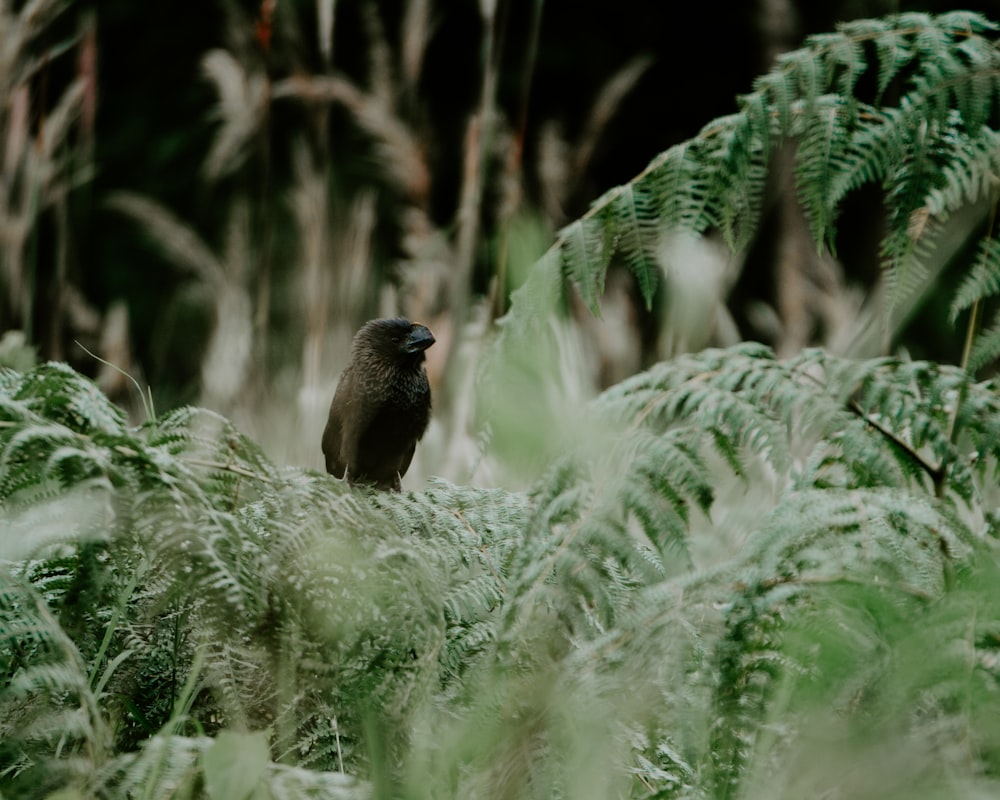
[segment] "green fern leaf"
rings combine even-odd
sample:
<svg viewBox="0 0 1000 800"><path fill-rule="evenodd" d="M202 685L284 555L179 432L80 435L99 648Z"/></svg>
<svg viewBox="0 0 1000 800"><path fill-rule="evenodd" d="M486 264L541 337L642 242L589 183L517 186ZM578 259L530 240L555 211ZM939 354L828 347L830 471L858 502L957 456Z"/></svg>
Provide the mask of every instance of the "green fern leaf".
<svg viewBox="0 0 1000 800"><path fill-rule="evenodd" d="M77 373L64 363L48 362L25 373L6 391L12 399L21 403L29 410L37 413L43 410L47 419L66 426L86 435L101 433L112 435L121 434L125 427L125 416L122 410L112 404L95 384Z"/></svg>
<svg viewBox="0 0 1000 800"><path fill-rule="evenodd" d="M974 373L1000 357L1000 318L994 318L993 322L976 338L969 360L968 369Z"/></svg>
<svg viewBox="0 0 1000 800"><path fill-rule="evenodd" d="M774 146L784 137L799 139L797 185L817 241L832 248L838 210L848 194L869 183L883 186L888 216L886 235L881 245L891 310L900 298L922 284L943 218L970 199L982 197L996 168L995 132L983 126L998 105L1000 55L987 35L996 27L980 15L957 12L937 17L912 12L878 20L857 20L840 26L838 32L811 37L805 47L782 56L774 70L754 82L754 92L740 99L739 113L709 122L692 140L662 153L634 180L603 195L585 216L565 229L558 243L562 273L573 278L590 310L597 310L606 268L620 247L648 302L656 283L649 246L661 232L676 229L698 234L718 229L734 249L743 248L758 231L762 195ZM861 75L874 72L876 103L870 106L855 95ZM899 99L887 106L883 100L890 87L898 89Z"/></svg>
<svg viewBox="0 0 1000 800"><path fill-rule="evenodd" d="M996 239L991 238L980 241L978 256L973 268L964 278L954 296L949 313L950 320L953 324L961 312L980 300L997 295L1000 291L1000 244Z"/></svg>
<svg viewBox="0 0 1000 800"><path fill-rule="evenodd" d="M707 212L710 189L700 156L700 151L695 143L685 143L670 148L652 161L647 169L645 180L651 187L651 193L660 211L665 228L670 229L676 228L701 233L711 225Z"/></svg>
<svg viewBox="0 0 1000 800"><path fill-rule="evenodd" d="M559 239L562 243L562 262L565 273L579 289L583 301L595 316L600 316L599 298L603 293L606 270L614 249L614 240L617 235L615 224L610 221L611 215L603 211L599 216L582 218L568 226L560 232Z"/></svg>
<svg viewBox="0 0 1000 800"><path fill-rule="evenodd" d="M840 193L833 190L837 177L845 173L850 149L850 135L848 127L848 112L843 101L836 96L818 101L814 110L804 122L803 135L799 140L797 152L797 182L801 199L809 216L812 233L816 242L822 243L833 249L834 226L836 209L830 200L837 200Z"/></svg>
<svg viewBox="0 0 1000 800"><path fill-rule="evenodd" d="M618 236L618 249L636 280L647 308L651 309L654 296L659 281L660 267L656 257L660 239L660 220L654 199L649 190L649 182L638 181L633 184L625 184L612 202L610 212L616 219L616 229Z"/></svg>

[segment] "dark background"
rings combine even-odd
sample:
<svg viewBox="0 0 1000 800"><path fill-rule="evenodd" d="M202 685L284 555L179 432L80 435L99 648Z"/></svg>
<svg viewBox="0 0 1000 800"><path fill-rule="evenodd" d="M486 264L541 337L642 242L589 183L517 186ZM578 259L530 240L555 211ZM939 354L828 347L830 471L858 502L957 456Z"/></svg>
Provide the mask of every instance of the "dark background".
<svg viewBox="0 0 1000 800"><path fill-rule="evenodd" d="M118 2L72 3L41 44L51 44L91 18L97 37L97 113L93 136L93 179L74 191L69 208L73 243L67 276L98 316L118 299L128 305L133 362L172 402L196 397L198 365L212 319L202 308L175 302L190 277L169 266L139 226L106 208L105 200L121 189L155 198L198 231L211 245L220 245L226 209L237 196L252 196L256 215L270 202L272 280L279 285L296 235L279 206L290 182L289 141L303 134L328 161L333 204L369 185L380 185L378 235L373 253L372 282L393 280L391 266L401 253L400 196L380 177L378 152L343 110L332 109L322 126L294 104L275 105L270 116L266 155L258 154L237 174L211 184L199 172L218 125L212 116L215 92L201 74L200 61L212 48L226 48L274 79L325 70L315 43L315 2L278 0L267 50L255 36L262 6L255 2ZM549 210L547 219L552 231L582 213L601 192L634 176L659 152L691 136L714 117L735 111L735 100L771 62L774 51L798 46L809 33L832 30L838 20L904 11L946 11L953 5L941 2L792 2L782 25L762 21L762 2L711 0L691 4L626 0L616 2L498 0L495 23L498 106L520 143L525 208L541 209L540 130L555 122L568 141L580 136L593 102L611 75L637 55L648 54L653 62L615 109L583 174L575 175L558 218ZM446 237L454 237L466 125L478 102L484 58L485 27L473 0L438 0L432 4L433 29L417 94L399 107L425 149L432 176L427 212ZM370 19L378 19L391 50L400 35L403 0L337 2L333 69L364 86L372 59ZM41 357L67 358L91 373L95 365L69 344L78 334L70 325L52 326L46 317L58 311L44 287L56 278L45 243L48 220L41 214L35 304L29 334ZM847 278L867 286L877 275L877 253L869 250L877 218L863 202L855 220L848 214L843 235ZM753 250L733 298L736 319L743 320L738 307L754 296L765 298L775 290L766 240ZM73 76L73 59L60 56L35 82L50 97ZM917 349L936 356L941 334L926 318L911 332ZM495 233L493 171L484 177L483 243ZM481 244L471 290L474 295L486 291L491 270ZM275 304L269 322L279 338L297 311ZM1000 2L965 3L963 6L1000 19ZM541 8L536 52L530 48L533 15ZM8 312L0 328L21 328L26 320ZM375 308L357 308L356 317L364 320Z"/></svg>

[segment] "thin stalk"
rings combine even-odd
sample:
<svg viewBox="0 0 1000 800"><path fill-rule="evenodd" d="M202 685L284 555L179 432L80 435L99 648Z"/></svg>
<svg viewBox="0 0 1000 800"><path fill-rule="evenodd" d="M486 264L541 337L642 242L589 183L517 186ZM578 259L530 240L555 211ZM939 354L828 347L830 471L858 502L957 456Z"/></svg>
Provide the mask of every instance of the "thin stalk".
<svg viewBox="0 0 1000 800"><path fill-rule="evenodd" d="M983 308L982 299L977 299L972 306L967 326L960 366L970 379L974 377L969 370L973 348L981 323ZM967 392L967 383L963 383L959 391L950 415L947 433L948 441L954 446L957 442L958 435L957 420ZM946 491L947 480L950 464L946 455L940 465L935 483L935 497L942 500ZM994 194L987 233L988 238L995 236L995 229L1000 196Z"/></svg>
<svg viewBox="0 0 1000 800"><path fill-rule="evenodd" d="M142 388L138 382L130 373L118 366L102 358L91 351L77 340L73 342L90 356L99 362L115 370L129 380L133 384L137 391L143 406L147 422L156 422L156 415L151 392L151 387L147 387L148 394L143 392Z"/></svg>
<svg viewBox="0 0 1000 800"><path fill-rule="evenodd" d="M508 180L517 183L522 166L532 82L535 70L544 0L535 0L524 67L521 78L520 101L513 153L507 164ZM507 298L507 275L510 228L511 217L516 213L518 203L510 203L506 217L500 220L496 278L494 283L493 318L499 318L506 312Z"/></svg>
<svg viewBox="0 0 1000 800"><path fill-rule="evenodd" d="M107 671L98 683L98 671L104 659L118 626L118 622L122 614L146 569L146 565L144 561L138 569L134 570L125 589L121 592L105 631L105 633L96 655L93 660L88 682L95 694L99 698L109 673ZM114 660L108 669L111 670L115 665Z"/></svg>
<svg viewBox="0 0 1000 800"><path fill-rule="evenodd" d="M471 294L471 282L479 233L479 218L481 210L485 178L485 165L491 138L498 76L496 0L484 0L481 5L485 24L486 36L483 45L483 72L479 107L469 122L465 144L463 178L457 220L457 236L455 266L449 299L452 322L452 336L445 362L445 381L453 366L462 327L467 319Z"/></svg>
<svg viewBox="0 0 1000 800"><path fill-rule="evenodd" d="M980 325L982 313L982 300L976 300L972 307L967 327L961 363L962 369L968 374L970 359L973 346ZM967 393L967 383L963 383L960 388L949 418L947 433L948 440L952 445L956 444L958 436L957 419ZM942 459L935 478L935 497L942 500L945 495L950 464L950 461L946 454Z"/></svg>
<svg viewBox="0 0 1000 800"><path fill-rule="evenodd" d="M258 191L259 237L258 241L256 311L253 321L254 343L261 363L266 363L268 348L268 327L270 316L272 272L273 188L271 148L271 111L272 93L270 44L274 16L277 0L262 0L258 23L258 40L262 53L265 81L263 112L257 143L259 164Z"/></svg>
<svg viewBox="0 0 1000 800"><path fill-rule="evenodd" d="M273 186L271 156L271 129L270 98L265 104L259 137L260 179L259 177L258 197L260 220L260 233L257 269L257 298L254 328L257 349L261 359L266 359L268 348L268 327L270 315L272 274L273 202ZM270 96L271 92L270 77L265 92Z"/></svg>
<svg viewBox="0 0 1000 800"><path fill-rule="evenodd" d="M972 307L967 328L960 365L963 370L968 372L972 349L981 323L982 311L983 304L981 299L975 301Z"/></svg>
<svg viewBox="0 0 1000 800"><path fill-rule="evenodd" d="M176 699L171 717L161 731L161 736L179 735L188 717L192 705L197 693L206 659L206 645L201 644L197 648L184 685ZM167 768L169 749L164 746L145 784L142 796L145 800L150 800L157 795L156 790L159 786L161 778Z"/></svg>

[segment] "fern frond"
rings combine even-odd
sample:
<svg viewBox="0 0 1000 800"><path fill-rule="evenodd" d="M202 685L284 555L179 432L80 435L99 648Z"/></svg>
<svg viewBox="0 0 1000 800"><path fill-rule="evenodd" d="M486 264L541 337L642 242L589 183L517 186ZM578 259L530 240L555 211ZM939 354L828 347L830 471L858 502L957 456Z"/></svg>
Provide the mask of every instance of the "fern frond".
<svg viewBox="0 0 1000 800"><path fill-rule="evenodd" d="M971 205L989 197L995 186L996 175L1000 169L1000 133L986 127L979 127L974 137L959 137L953 144L949 159L942 169L942 185L932 190L927 199L927 208L931 215L943 219L965 205Z"/></svg>
<svg viewBox="0 0 1000 800"><path fill-rule="evenodd" d="M837 178L847 172L852 135L848 124L851 114L845 106L846 101L840 96L819 97L814 107L801 122L802 132L797 148L797 182L800 199L807 212L815 241L833 249L837 202L843 197L834 189Z"/></svg>
<svg viewBox="0 0 1000 800"><path fill-rule="evenodd" d="M44 409L45 418L74 430L83 435L107 434L112 435L123 433L125 426L125 416L122 410L110 402L94 383L73 370L64 363L51 362L38 366L26 373L10 373L10 383L5 388L5 394L13 401L22 404L26 410L37 413Z"/></svg>
<svg viewBox="0 0 1000 800"><path fill-rule="evenodd" d="M657 209L656 199L651 186L640 181L623 187L621 191L611 203L610 212L616 217L618 242L622 257L634 276L647 307L651 308L654 295L659 282L659 265L657 258L662 229Z"/></svg>
<svg viewBox="0 0 1000 800"><path fill-rule="evenodd" d="M974 344L968 364L968 367L973 373L1000 357L1000 318L995 318L993 322L978 336Z"/></svg>
<svg viewBox="0 0 1000 800"><path fill-rule="evenodd" d="M772 521L773 529L761 531L762 540L750 545L762 575L781 577L763 579L772 590L781 589L779 595L786 602L795 592L833 580L875 582L928 598L938 596L946 586L941 552L957 560L967 556L974 537L956 517L936 507L928 495L921 503L910 494L861 490L839 491L821 490L787 496ZM863 554L859 562L859 548Z"/></svg>
<svg viewBox="0 0 1000 800"><path fill-rule="evenodd" d="M731 249L736 252L746 247L755 235L760 219L771 145L775 140L770 131L770 121L750 102L746 102L741 114L715 121L719 132L710 140L715 146L706 155L706 165L711 181L708 195L714 199L706 205L714 210L715 225L721 229Z"/></svg>
<svg viewBox="0 0 1000 800"><path fill-rule="evenodd" d="M497 490L470 490L437 481L430 489L418 495L399 498L380 497L375 500L390 516L400 530L410 531L426 542L426 557L439 560L439 569L446 582L442 600L447 632L442 680L451 681L460 675L460 667L472 653L480 651L493 638L491 616L503 605L511 563L523 539L510 532L523 530L530 507L528 496ZM442 551L436 545L444 539L452 543L454 553L462 555L453 561L440 562Z"/></svg>
<svg viewBox="0 0 1000 800"><path fill-rule="evenodd" d="M657 283L653 245L663 233L676 229L698 235L719 230L733 249L744 248L757 233L764 185L777 144L786 138L797 141L797 187L818 246L834 246L837 215L847 195L871 183L883 190L888 226L879 251L885 267L890 308L924 282L940 228L949 214L983 196L996 173L997 133L986 125L1000 103L1000 54L991 37L998 27L978 14L955 12L936 16L914 13L844 23L836 32L810 37L803 48L783 55L771 72L757 79L750 94L741 98L739 112L707 123L695 138L659 154L632 182L606 191L585 215L565 228L552 249L558 253L535 266L558 261L560 274L570 277L590 310L597 310L607 268L619 253L636 276L648 304ZM526 296L514 298L511 314L517 319ZM874 78L874 98L862 79L862 74Z"/></svg>
<svg viewBox="0 0 1000 800"><path fill-rule="evenodd" d="M789 454L786 434L783 427L773 416L763 412L755 397L770 395L787 372L775 362L769 350L758 345L749 344L728 350L709 350L697 357L683 357L626 380L606 392L597 403L599 409L619 419L632 419L638 424L662 431L669 422L692 422L702 430L719 434L714 441L720 453L732 464L734 453L746 447L759 454L766 453L779 470L788 464ZM754 397L747 402L740 389L749 390Z"/></svg>
<svg viewBox="0 0 1000 800"><path fill-rule="evenodd" d="M577 287L586 305L595 316L600 316L598 300L603 293L605 274L613 252L613 241L617 235L614 225L609 221L610 213L602 217L585 217L564 228L557 237L565 244L561 249L563 266L567 276Z"/></svg>
<svg viewBox="0 0 1000 800"><path fill-rule="evenodd" d="M369 800L372 796L371 787L357 778L340 772L324 772L281 764L272 764L268 778L268 788L274 800L297 800L304 797L320 797L332 800Z"/></svg>
<svg viewBox="0 0 1000 800"><path fill-rule="evenodd" d="M972 269L964 278L953 299L949 314L953 324L958 315L978 301L1000 294L1000 243L994 237L980 241L978 257Z"/></svg>
<svg viewBox="0 0 1000 800"><path fill-rule="evenodd" d="M661 212L665 228L687 230L699 233L705 232L712 224L708 214L708 204L710 196L710 182L703 168L703 163L697 141L691 141L674 146L652 160L646 172L635 179L651 187L651 194Z"/></svg>
<svg viewBox="0 0 1000 800"><path fill-rule="evenodd" d="M176 735L159 734L148 739L140 752L124 754L113 761L104 769L95 789L104 793L113 792L120 797L141 796L161 796L184 791L193 791L198 777L198 760L213 742L209 737L188 737Z"/></svg>
<svg viewBox="0 0 1000 800"><path fill-rule="evenodd" d="M69 787L89 797L200 791L240 758L226 753L252 743L254 788L283 796L369 797L382 785L417 797L428 788L447 796L753 796L776 770L791 785L814 773L786 761L809 737L816 707L867 731L873 707L902 742L926 735L926 719L940 731L964 730L984 753L996 747L997 635L996 477L1000 472L1000 395L994 382L976 383L965 370L897 359L850 360L811 349L783 362L760 344L677 357L609 389L586 408L586 435L569 443L525 493L435 482L419 493L368 493L308 470L280 470L225 418L183 408L135 430L96 425L85 415L63 415L68 403L15 399L23 378L0 372L0 444L19 505L4 510L11 532L51 528L47 542L0 571L0 790L13 796L43 797ZM919 775L961 774L976 782L993 774L946 747ZM504 334L523 344L544 322L518 330L515 316ZM551 289L562 277L557 269L533 279Z"/></svg>
<svg viewBox="0 0 1000 800"><path fill-rule="evenodd" d="M0 686L0 737L6 745L0 752L2 771L14 773L10 788L28 792L53 791L63 785L81 782L108 753L110 738L96 698L91 691L85 667L76 646L35 591L3 569L0 573L0 673L5 677ZM11 763L10 759L19 752L24 759L22 764Z"/></svg>
<svg viewBox="0 0 1000 800"><path fill-rule="evenodd" d="M878 62L876 104L879 105L889 87L913 57L913 47L910 40L897 35L896 31L888 20L867 20L859 33L874 39ZM860 23L845 23L846 30Z"/></svg>

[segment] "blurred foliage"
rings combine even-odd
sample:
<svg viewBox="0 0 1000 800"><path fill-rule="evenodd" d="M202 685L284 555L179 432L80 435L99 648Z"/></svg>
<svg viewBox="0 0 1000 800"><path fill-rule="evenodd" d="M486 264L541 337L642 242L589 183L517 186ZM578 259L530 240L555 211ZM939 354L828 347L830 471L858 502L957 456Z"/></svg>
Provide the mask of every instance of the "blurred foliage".
<svg viewBox="0 0 1000 800"><path fill-rule="evenodd" d="M161 251L162 242L121 218L111 202L119 191L146 197L182 222L214 252L223 250L237 206L248 227L241 271L233 277L250 298L254 362L267 374L297 362L299 383L316 388L320 375L335 375L339 350L360 322L378 313L401 311L453 329L443 341L451 353L478 301L502 313L517 282L506 278L535 259L517 261L518 219L551 232L585 212L591 198L639 173L655 154L696 135L706 120L725 114L768 66L778 35L769 30L768 5L721 0L678 8L629 0L609 16L601 3L497 3L441 6L418 0L338 3L321 0L155 4L73 2L5 4L3 31L15 60L6 68L2 94L26 99L27 127L19 128L16 103L0 117L7 145L5 189L34 187L23 226L4 229L26 238L6 247L0 327L23 329L44 358L66 359L92 375L99 368L72 341L149 380L164 407L200 397L204 361L221 312L207 286ZM775 211L769 199L762 209L762 233L745 254L744 274L713 302L729 307L741 335L779 345L780 334L760 321L760 309L775 306L774 244L785 235L768 227ZM942 11L947 3L871 1L787 4L785 49L841 20L896 11ZM866 201L848 204L838 234L845 283L868 289L877 283L878 251L869 245L882 213ZM630 361L647 364L665 355L655 333L665 322L659 303L647 313L631 288ZM61 106L69 125L39 163L47 177L12 169L24 143L50 136ZM938 356L950 334L939 312L908 328L905 343ZM125 334L108 334L107 314L116 302L125 302L129 326ZM247 374L248 396L262 400L266 389ZM966 6L996 16L996 3L987 1ZM823 316L810 343L826 342Z"/></svg>
<svg viewBox="0 0 1000 800"><path fill-rule="evenodd" d="M278 468L225 418L185 406L134 429L92 383L62 364L0 372L0 675L0 792L15 797L317 797L675 798L842 795L971 798L995 793L1000 777L995 511L1000 425L996 384L975 382L959 369L918 362L838 359L816 349L784 363L763 346L749 345L676 359L618 385L580 411L580 436L522 493L436 482L418 493L359 492L314 471Z"/></svg>
<svg viewBox="0 0 1000 800"><path fill-rule="evenodd" d="M137 129L120 129L123 159L133 136L149 151L149 169L114 169L89 120L94 53L116 54L100 41L137 11L36 2L1 8L6 48L4 221L5 308L30 334L4 337L0 408L0 794L15 797L643 798L980 797L996 795L1000 773L997 505L1000 420L997 382L977 379L971 367L996 355L994 327L978 333L999 285L993 233L997 75L993 23L965 11L854 22L792 51L753 85L736 112L690 130L639 174L582 209L609 123L655 69L634 46L669 29L614 15L632 49L593 92L573 80L537 96L549 59L576 65L589 56L543 45L560 7L521 19L504 5L471 6L433 26L429 5L303 3L219 4L187 41L157 40L192 59L188 73L155 72L163 50L146 51L150 75L101 68L128 86L149 80ZM852 191L877 183L888 267L867 321L899 335L921 301L904 308L908 282L932 290L968 332L959 366L884 355L890 344L874 334L876 357L845 357L833 346L777 355L763 343L701 348L742 330L729 305L755 276L752 252L767 229L769 175L781 173L781 137L799 140L799 187L809 241L844 247ZM364 317L388 307L432 321L445 357L431 368L440 427L421 447L499 489L437 480L416 492L372 495L279 459L217 408L252 409L274 439L287 437L291 405L324 406L325 350ZM108 278L83 268L83 234L69 223L91 201L101 264L143 311L142 362L174 397L197 394L217 409L144 401L140 425L106 395L123 387L114 369L93 382L45 349L75 334L106 357L123 341L97 297ZM800 295L852 333L863 326L845 279L856 266L819 260L831 278ZM574 133L527 125L541 101L584 96ZM644 323L670 307L710 321L706 335ZM790 309L777 301L755 317L787 343ZM520 72L509 67L516 30L539 36ZM191 21L172 6L149 11L165 33ZM699 234L648 244L665 220ZM466 33L467 72L440 55ZM961 224L926 252L924 234L944 222ZM448 118L441 75L456 78L457 110ZM678 11L657 11L679 24L724 6ZM604 334L614 319L635 335L611 342ZM504 312L497 337L471 338ZM648 95L635 99L644 114L663 111ZM712 249L719 231L736 252ZM548 229L563 229L543 255ZM914 266L937 271L917 282Z"/></svg>

